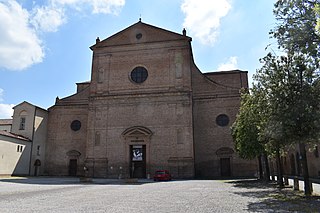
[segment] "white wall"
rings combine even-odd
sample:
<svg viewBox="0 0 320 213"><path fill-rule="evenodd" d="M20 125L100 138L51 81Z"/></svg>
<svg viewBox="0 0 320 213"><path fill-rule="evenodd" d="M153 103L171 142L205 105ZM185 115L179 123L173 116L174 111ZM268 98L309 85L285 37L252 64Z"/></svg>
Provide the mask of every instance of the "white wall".
<svg viewBox="0 0 320 213"><path fill-rule="evenodd" d="M31 142L18 139L9 137L7 136L0 135L0 175L28 175L29 173L30 154L31 148L32 143ZM18 151L18 147L19 145L19 149Z"/></svg>

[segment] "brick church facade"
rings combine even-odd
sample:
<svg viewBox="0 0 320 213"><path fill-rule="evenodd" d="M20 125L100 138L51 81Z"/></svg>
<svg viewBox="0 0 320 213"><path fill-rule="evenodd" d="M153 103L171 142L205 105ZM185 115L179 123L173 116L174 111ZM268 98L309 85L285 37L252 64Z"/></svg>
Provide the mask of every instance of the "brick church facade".
<svg viewBox="0 0 320 213"><path fill-rule="evenodd" d="M88 168L87 175L94 177L119 178L145 178L160 169L166 169L170 171L174 178L189 178L200 177L205 178L227 176L252 176L256 171L256 161L241 160L234 151L230 128L235 119L240 103L239 89L248 87L247 72L238 70L221 72L202 73L194 63L191 46L191 38L187 36L185 31L181 34L168 31L139 21L125 29L102 41L98 37L95 45L90 47L93 52L92 70L90 82L77 83L77 93L62 99L57 98L55 105L48 109L48 127L46 146L46 154L43 173L49 175L84 175L84 167Z"/></svg>

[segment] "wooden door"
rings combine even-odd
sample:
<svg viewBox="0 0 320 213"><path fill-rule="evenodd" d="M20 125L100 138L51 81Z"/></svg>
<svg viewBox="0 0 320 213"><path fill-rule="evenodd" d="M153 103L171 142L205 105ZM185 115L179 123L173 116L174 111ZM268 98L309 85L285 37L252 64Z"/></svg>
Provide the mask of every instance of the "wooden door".
<svg viewBox="0 0 320 213"><path fill-rule="evenodd" d="M230 177L231 175L231 171L230 158L221 158L220 160L220 164L221 176L224 177Z"/></svg>
<svg viewBox="0 0 320 213"><path fill-rule="evenodd" d="M77 174L77 159L70 159L69 164L69 176L76 176Z"/></svg>
<svg viewBox="0 0 320 213"><path fill-rule="evenodd" d="M130 177L133 178L146 178L146 146L144 145L131 145L130 148L130 160L131 158L130 165Z"/></svg>

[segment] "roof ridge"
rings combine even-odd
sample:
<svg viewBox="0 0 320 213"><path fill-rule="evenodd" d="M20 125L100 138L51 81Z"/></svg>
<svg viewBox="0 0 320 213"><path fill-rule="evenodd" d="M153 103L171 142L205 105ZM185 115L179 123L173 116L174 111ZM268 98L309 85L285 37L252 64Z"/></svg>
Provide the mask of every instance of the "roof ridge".
<svg viewBox="0 0 320 213"><path fill-rule="evenodd" d="M15 133L9 132L2 130L0 130L0 135L6 136L9 137L18 139L27 141L31 142L31 139L28 138L21 135Z"/></svg>

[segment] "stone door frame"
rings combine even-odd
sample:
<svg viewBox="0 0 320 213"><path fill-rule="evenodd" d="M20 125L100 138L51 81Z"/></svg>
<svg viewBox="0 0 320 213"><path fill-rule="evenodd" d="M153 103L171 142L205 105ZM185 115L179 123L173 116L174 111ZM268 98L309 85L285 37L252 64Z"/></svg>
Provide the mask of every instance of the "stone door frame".
<svg viewBox="0 0 320 213"><path fill-rule="evenodd" d="M231 165L228 165L230 174L231 177L233 174L233 158L234 150L232 148L228 147L220 147L216 152L216 154L219 160L220 176L222 176L224 171L224 168L221 167L225 166L224 164L226 159L229 159L229 164Z"/></svg>
<svg viewBox="0 0 320 213"><path fill-rule="evenodd" d="M138 145L145 146L145 165L146 173L145 175L147 178L149 173L150 175L150 149L151 137L153 134L151 130L145 127L141 126L132 126L134 127L127 128L122 134L123 139L124 141L125 159L125 163L127 166L127 177L130 177L131 171L130 172L131 166L131 149L130 147L134 145Z"/></svg>

